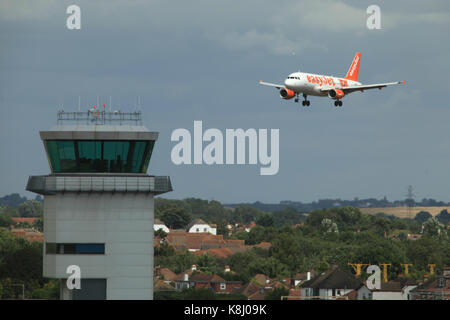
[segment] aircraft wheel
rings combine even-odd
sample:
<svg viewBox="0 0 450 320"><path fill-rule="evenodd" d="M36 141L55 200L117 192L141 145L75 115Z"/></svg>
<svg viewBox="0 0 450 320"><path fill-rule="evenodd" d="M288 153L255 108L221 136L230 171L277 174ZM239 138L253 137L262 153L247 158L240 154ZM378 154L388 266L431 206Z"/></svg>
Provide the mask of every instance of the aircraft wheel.
<svg viewBox="0 0 450 320"><path fill-rule="evenodd" d="M338 105L338 101L335 101L334 104L337 108Z"/></svg>
<svg viewBox="0 0 450 320"><path fill-rule="evenodd" d="M305 102L307 106L310 106L310 101L308 100Z"/></svg>
<svg viewBox="0 0 450 320"><path fill-rule="evenodd" d="M341 108L343 104L342 101L339 101L339 105Z"/></svg>
<svg viewBox="0 0 450 320"><path fill-rule="evenodd" d="M306 105L305 101L302 101L302 105L305 106Z"/></svg>

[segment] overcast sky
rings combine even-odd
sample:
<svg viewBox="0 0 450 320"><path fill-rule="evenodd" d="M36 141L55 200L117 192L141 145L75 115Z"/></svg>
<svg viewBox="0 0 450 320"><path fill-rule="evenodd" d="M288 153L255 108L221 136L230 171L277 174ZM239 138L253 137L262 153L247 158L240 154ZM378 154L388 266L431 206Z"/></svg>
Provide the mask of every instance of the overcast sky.
<svg viewBox="0 0 450 320"><path fill-rule="evenodd" d="M126 111L134 110L135 98L140 95L145 125L151 130L160 132L148 170L149 175L171 175L174 191L164 196L175 198L195 197L226 202L277 202L281 200L311 201L321 198L387 197L391 200L405 198L408 185L413 185L417 200L428 197L450 202L450 148L449 61L450 1L290 1L210 1L173 1L169 0L149 1L72 1L50 0L33 1L1 0L0 8L0 195L16 192L32 197L25 189L29 175L49 174L49 167L38 132L56 124L56 112L63 106L66 111L78 109L78 96L82 96L82 107L95 104L98 95L105 104L112 95L114 108ZM172 130L185 128L193 132L193 120L202 120L204 129L264 128L280 130L280 169L276 176L259 176L259 165L202 166L174 165L169 155L175 143L170 141ZM299 71L344 76L356 51L362 52L359 82L366 83L406 80L406 85L352 94L344 99L343 108L335 108L331 99L312 97L310 108L280 99L276 89L258 85L259 80L282 83L289 73ZM81 30L68 30L66 9L71 3L81 7ZM368 30L366 7L376 3L381 9L381 30Z"/></svg>

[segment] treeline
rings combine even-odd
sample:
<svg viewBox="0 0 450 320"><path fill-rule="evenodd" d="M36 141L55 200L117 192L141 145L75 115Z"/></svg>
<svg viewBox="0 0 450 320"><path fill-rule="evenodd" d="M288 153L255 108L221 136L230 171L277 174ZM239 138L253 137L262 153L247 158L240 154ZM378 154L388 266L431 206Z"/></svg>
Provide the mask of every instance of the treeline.
<svg viewBox="0 0 450 320"><path fill-rule="evenodd" d="M43 226L43 203L39 200L25 200L16 206L4 204L0 204L0 227L9 228L13 223L12 218L15 217L26 217L24 218L35 217L40 218L32 226L25 222L17 227L33 227L42 232ZM18 204L15 201L14 204Z"/></svg>
<svg viewBox="0 0 450 320"><path fill-rule="evenodd" d="M155 199L155 217L163 221L170 229L182 229L195 219L201 219L206 222L216 224L218 229L218 234L223 234L225 237L227 233L226 225L231 224L250 224L252 221L260 225L265 225L269 224L279 227L285 225L294 225L302 222L306 220L306 216L294 209L288 208L275 212L267 212L248 206L237 206L234 208L227 208L217 201L211 201L193 198L189 198L182 200L172 200L159 197Z"/></svg>
<svg viewBox="0 0 450 320"><path fill-rule="evenodd" d="M247 282L256 274L262 273L272 277L287 277L313 269L320 272L325 270L335 263L351 272L352 270L348 263L367 263L372 264L391 263L389 270L389 279L394 279L403 272L401 264L409 263L414 265L410 270L410 277L421 279L429 269L428 264L435 264L437 273L441 270L442 266L450 264L450 243L446 228L434 218L428 219L423 225L416 220L363 214L358 208L351 207L317 210L310 213L303 223L295 227L286 225L282 226L275 224L276 213L262 213L258 220L259 224L249 232L238 232L232 238L243 239L248 245L264 241L271 242L273 246L268 250L253 248L243 253L237 253L227 258L219 258L207 255L195 256L189 252L177 253L170 247L162 247L155 251L155 264L169 268L174 272L179 273L189 268L192 264L196 264L198 269L208 273L215 273L225 278L228 276L222 272L228 264L235 273L232 279ZM406 234L422 232L423 238L412 241L407 239ZM400 229L405 236L393 232Z"/></svg>
<svg viewBox="0 0 450 320"><path fill-rule="evenodd" d="M450 206L449 202L438 201L434 199L429 199L425 198L417 202L412 199L399 200L395 201L389 201L385 198L381 199L370 198L362 199L356 198L352 200L332 199L321 199L309 203L305 203L297 201L282 201L277 204L271 204L259 202L240 204L229 204L228 207L249 206L263 211L270 212L283 210L287 208L293 208L300 212L307 213L316 210L329 209L346 206L362 208L396 207L412 205L410 206Z"/></svg>
<svg viewBox="0 0 450 320"><path fill-rule="evenodd" d="M0 227L0 299L22 299L24 294L26 299L58 299L59 295L59 282L55 280L44 279L42 271L43 266L42 263L43 258L42 254L43 250L41 243L37 242L30 243L27 239L17 238L8 229Z"/></svg>

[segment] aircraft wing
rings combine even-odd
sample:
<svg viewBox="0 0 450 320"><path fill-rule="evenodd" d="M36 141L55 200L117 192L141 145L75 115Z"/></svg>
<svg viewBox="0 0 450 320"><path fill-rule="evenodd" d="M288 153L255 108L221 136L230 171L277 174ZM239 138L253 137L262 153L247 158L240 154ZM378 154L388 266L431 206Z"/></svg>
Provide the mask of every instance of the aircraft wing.
<svg viewBox="0 0 450 320"><path fill-rule="evenodd" d="M275 87L278 89L283 88L285 88L285 86L283 85L276 84L265 82L264 83L261 79L260 84L263 85Z"/></svg>
<svg viewBox="0 0 450 320"><path fill-rule="evenodd" d="M340 88L336 87L336 88L341 90L345 93L347 94L355 91L359 91L363 92L365 90L374 89L378 88L379 89L386 87L390 85L403 84L405 84L405 81L396 81L398 82L382 83L378 84L360 85L355 86L343 87ZM322 93L323 92L327 92L332 89L334 89L331 87L321 88Z"/></svg>

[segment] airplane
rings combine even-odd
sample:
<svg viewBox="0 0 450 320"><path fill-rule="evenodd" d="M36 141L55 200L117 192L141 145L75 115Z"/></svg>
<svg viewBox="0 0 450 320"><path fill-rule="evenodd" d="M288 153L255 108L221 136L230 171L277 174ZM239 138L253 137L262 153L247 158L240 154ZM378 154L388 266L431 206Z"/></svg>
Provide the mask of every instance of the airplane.
<svg viewBox="0 0 450 320"><path fill-rule="evenodd" d="M309 106L310 102L307 98L308 95L315 96L326 96L334 100L334 105L341 108L342 104L341 98L355 91L361 91L378 88L379 89L392 85L401 84L405 84L405 80L394 82L364 85L358 82L358 77L361 58L361 53L357 52L347 73L344 78L299 72L289 74L283 85L260 81L261 85L269 86L277 88L282 99L288 100L295 97L295 102L299 102L299 95L302 94L304 99L301 104L304 106Z"/></svg>

